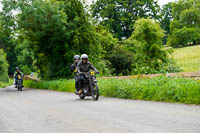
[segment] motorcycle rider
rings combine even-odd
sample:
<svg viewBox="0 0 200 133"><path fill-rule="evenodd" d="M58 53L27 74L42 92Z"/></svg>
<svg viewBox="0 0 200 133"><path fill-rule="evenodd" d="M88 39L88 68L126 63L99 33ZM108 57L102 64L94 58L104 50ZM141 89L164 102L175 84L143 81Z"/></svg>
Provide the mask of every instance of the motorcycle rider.
<svg viewBox="0 0 200 133"><path fill-rule="evenodd" d="M20 71L19 67L16 67L16 71L14 73L14 81L15 89L17 84L17 79L18 77L16 76L20 75L21 76L22 84L22 88L23 86L23 73L24 72Z"/></svg>
<svg viewBox="0 0 200 133"><path fill-rule="evenodd" d="M79 80L78 82L79 78L77 70L77 65L80 60L80 56L79 55L75 55L74 58L74 62L71 66L71 72L75 73L74 74L75 82L75 86L76 90L75 93L77 94L79 90L78 84L79 86Z"/></svg>
<svg viewBox="0 0 200 133"><path fill-rule="evenodd" d="M90 68L91 69L95 71L95 73L99 73L97 69L88 61L88 55L86 54L82 54L81 56L81 60L78 64L77 66L77 70L79 74L79 90L78 94L81 94L83 90L83 83L86 78L85 75L85 73L89 72Z"/></svg>

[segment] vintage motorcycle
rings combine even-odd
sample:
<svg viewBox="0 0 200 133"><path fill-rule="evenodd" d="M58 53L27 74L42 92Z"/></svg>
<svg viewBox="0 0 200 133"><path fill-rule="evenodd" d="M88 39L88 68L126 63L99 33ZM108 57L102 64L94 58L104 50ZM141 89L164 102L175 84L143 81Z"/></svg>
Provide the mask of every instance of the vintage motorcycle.
<svg viewBox="0 0 200 133"><path fill-rule="evenodd" d="M98 82L96 78L96 73L93 71L85 73L84 72L85 79L83 83L83 90L81 94L78 94L81 100L82 99L83 99L87 96L92 96L92 99L95 101L97 101L99 97L99 89L97 83Z"/></svg>
<svg viewBox="0 0 200 133"><path fill-rule="evenodd" d="M19 73L17 76L16 85L16 89L17 87L18 91L22 91L23 86L22 83L22 77Z"/></svg>

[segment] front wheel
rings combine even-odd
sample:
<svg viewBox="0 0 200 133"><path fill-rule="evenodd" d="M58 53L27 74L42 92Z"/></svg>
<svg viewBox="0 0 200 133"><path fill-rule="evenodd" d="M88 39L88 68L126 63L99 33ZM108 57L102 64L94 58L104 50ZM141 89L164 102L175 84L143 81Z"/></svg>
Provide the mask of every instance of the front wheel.
<svg viewBox="0 0 200 133"><path fill-rule="evenodd" d="M18 91L22 91L22 81L20 80L18 80L18 86L17 84Z"/></svg>
<svg viewBox="0 0 200 133"><path fill-rule="evenodd" d="M94 101L97 101L99 97L99 89L97 83L95 83L92 89L92 97Z"/></svg>
<svg viewBox="0 0 200 133"><path fill-rule="evenodd" d="M80 99L84 99L86 97L82 94L79 95Z"/></svg>

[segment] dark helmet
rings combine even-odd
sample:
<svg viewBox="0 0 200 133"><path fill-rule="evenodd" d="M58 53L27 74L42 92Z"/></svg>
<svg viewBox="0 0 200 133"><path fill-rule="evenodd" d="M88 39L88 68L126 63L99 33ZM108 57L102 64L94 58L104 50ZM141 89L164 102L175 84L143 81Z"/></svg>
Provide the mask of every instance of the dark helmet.
<svg viewBox="0 0 200 133"><path fill-rule="evenodd" d="M75 55L74 58L74 60L80 60L80 56L79 55Z"/></svg>
<svg viewBox="0 0 200 133"><path fill-rule="evenodd" d="M84 60L86 60L87 63L88 59L88 55L86 54L82 54L81 57L82 62Z"/></svg>

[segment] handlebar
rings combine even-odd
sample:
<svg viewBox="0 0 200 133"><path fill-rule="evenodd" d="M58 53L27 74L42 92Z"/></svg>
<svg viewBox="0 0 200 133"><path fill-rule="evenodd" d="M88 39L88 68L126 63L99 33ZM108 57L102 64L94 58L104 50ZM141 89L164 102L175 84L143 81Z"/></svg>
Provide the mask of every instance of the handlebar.
<svg viewBox="0 0 200 133"><path fill-rule="evenodd" d="M92 75L99 74L99 72L96 72L92 71L90 72L79 72L79 74L88 75L88 74Z"/></svg>

